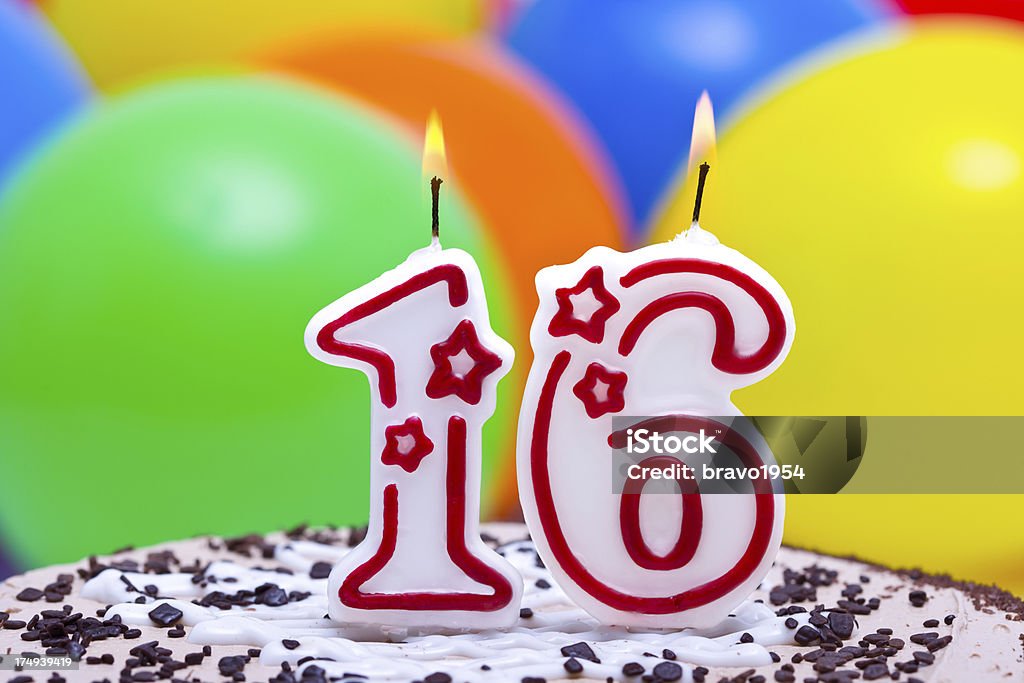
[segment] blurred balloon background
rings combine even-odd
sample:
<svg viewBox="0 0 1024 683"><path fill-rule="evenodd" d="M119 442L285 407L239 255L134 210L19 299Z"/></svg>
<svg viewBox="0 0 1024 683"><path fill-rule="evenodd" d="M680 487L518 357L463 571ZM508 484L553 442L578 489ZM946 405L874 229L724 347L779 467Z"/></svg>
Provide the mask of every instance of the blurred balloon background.
<svg viewBox="0 0 1024 683"><path fill-rule="evenodd" d="M782 3L767 3L760 0L605 0L540 0L530 5L510 30L507 43L571 98L604 141L620 172L630 200L634 222L632 233L639 237L668 180L687 157L693 118L693 104L706 88L721 115L726 114L744 94L792 60L877 19L879 13L873 7L850 0L793 0Z"/></svg>
<svg viewBox="0 0 1024 683"><path fill-rule="evenodd" d="M110 100L92 112L20 176L0 208L0 364L6 369L0 395L0 433L4 434L5 480L46 482L5 492L2 529L17 553L33 562L53 562L66 553L83 556L118 533L146 543L213 526L234 534L275 525L362 519L366 515L369 440L365 382L353 382L307 357L299 334L319 305L365 283L430 241L417 191L421 168L416 150L357 106L289 82L255 76L193 79L156 84ZM444 242L478 254L498 333L516 337L504 271L479 226L459 200L446 203ZM505 382L502 411L487 424L486 452L496 455L511 437L517 387ZM41 495L54 502L97 496L87 523L68 535L64 505L39 504ZM131 511L149 508L160 522Z"/></svg>
<svg viewBox="0 0 1024 683"><path fill-rule="evenodd" d="M16 165L33 146L41 146L56 129L85 104L89 96L90 88L84 73L72 54L34 8L20 1L2 0L0 4L0 100L3 104L0 108L0 189Z"/></svg>
<svg viewBox="0 0 1024 683"><path fill-rule="evenodd" d="M594 243L624 248L668 237L687 224L694 183L685 168L694 102L706 88L718 111L719 151L704 201L703 224L772 272L792 297L801 328L791 355L778 374L735 397L749 414L1022 414L1020 355L992 353L1024 343L1024 328L1004 312L1019 307L1024 195L1024 96L1016 85L1024 66L1024 28L1019 3L904 0L798 0L777 5L743 0L385 0L373 3L164 0L0 0L0 100L0 152L0 478L6 485L0 500L0 552L15 569L183 535L267 530L302 521L359 524L366 515L367 389L357 373L332 372L306 356L300 340L307 319L318 307L391 267L422 242L428 217L418 163L424 121L432 107L443 117L453 178L444 189L443 240L480 258L496 328L518 347L516 372L501 385L499 412L486 429L485 514L516 516L511 429L529 359L526 333L536 302L532 277L544 265L572 260ZM1010 532L1023 502L1019 497L791 496L788 542L1024 589L1024 539ZM914 521L932 509L976 511L926 529ZM866 520L882 517L907 534L875 535Z"/></svg>
<svg viewBox="0 0 1024 683"><path fill-rule="evenodd" d="M725 243L738 245L784 284L798 314L799 334L790 357L773 378L737 393L737 403L747 414L906 415L1020 415L1024 410L1019 388L1024 381L1024 356L996 351L1024 346L1024 322L1008 313L1024 302L1024 284L1019 277L1024 238L1017 226L1024 226L1024 91L1005 87L1004 73L1024 69L1024 26L931 19L865 41L863 52L828 65L751 107L720 139L717 167L702 206L702 219ZM1004 495L952 503L944 496L791 495L787 521L788 540L834 552L851 551L897 564L952 568L966 577L993 576L1024 589L1024 541L1007 542L1007 524L1024 506L1024 496ZM863 516L909 521L919 510L973 508L974 514L943 516L943 544L931 533L876 535ZM692 214L693 183L685 181L656 224L655 237L670 238ZM979 551L950 557L951 537ZM829 534L822 533L821 519L828 517Z"/></svg>
<svg viewBox="0 0 1024 683"><path fill-rule="evenodd" d="M509 381L523 387L531 360L528 332L536 302L534 275L544 266L573 260L595 242L622 248L622 200L603 152L588 136L578 134L579 121L541 81L531 77L515 58L482 41L446 43L386 39L344 40L335 35L316 42L282 46L262 60L270 69L323 84L338 92L349 93L396 116L415 129L435 107L444 122L446 148L457 167L454 182L464 189L509 269L514 293L511 312L520 322L520 336L511 340L517 349L517 359ZM497 488L498 506L507 508L518 500L515 487ZM502 477L515 479L513 441L509 440Z"/></svg>
<svg viewBox="0 0 1024 683"><path fill-rule="evenodd" d="M104 89L124 87L162 72L204 67L210 63L237 60L283 40L304 40L320 34L362 36L381 31L399 31L409 36L453 37L477 31L487 22L487 6L479 0L375 0L371 3L310 0L160 0L142 3L132 0L37 0L40 5L89 70L98 85Z"/></svg>
<svg viewBox="0 0 1024 683"><path fill-rule="evenodd" d="M1009 18L1024 21L1024 4L1018 0L896 0L899 7L908 13L916 15L953 14L965 14L984 15L1003 18Z"/></svg>

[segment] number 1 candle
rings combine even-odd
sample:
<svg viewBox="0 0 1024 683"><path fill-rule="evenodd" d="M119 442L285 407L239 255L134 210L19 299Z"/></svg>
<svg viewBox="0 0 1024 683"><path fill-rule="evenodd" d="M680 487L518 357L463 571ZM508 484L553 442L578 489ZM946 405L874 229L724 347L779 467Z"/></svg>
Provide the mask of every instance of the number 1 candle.
<svg viewBox="0 0 1024 683"><path fill-rule="evenodd" d="M713 626L726 617L764 578L781 544L784 498L769 481L755 482L754 495L704 495L694 482L679 481L678 495L647 496L642 506L643 485L613 493L611 452L613 416L645 416L632 427L716 435L749 468L771 463L773 457L757 434L710 419L740 414L729 398L732 391L765 378L781 364L793 342L793 312L784 291L766 271L698 226L699 200L708 167L704 164L691 228L673 241L623 253L598 246L574 263L543 269L536 278L540 302L530 334L535 354L521 410L517 450L520 495L526 519L543 560L571 599L605 623L658 627ZM663 454L648 464L661 467L676 461ZM713 134L709 102L703 118Z"/></svg>
<svg viewBox="0 0 1024 683"><path fill-rule="evenodd" d="M363 370L371 382L371 510L366 538L332 570L329 580L329 615L339 622L418 627L484 628L511 625L517 617L523 581L513 567L483 543L478 535L482 425L494 412L497 381L509 371L514 356L512 348L490 326L480 271L470 254L457 249L441 249L438 236L438 198L441 180L433 177L433 240L429 246L413 253L404 263L318 312L307 326L305 341L310 354L328 364ZM425 150L425 163L443 147L439 122L432 118Z"/></svg>

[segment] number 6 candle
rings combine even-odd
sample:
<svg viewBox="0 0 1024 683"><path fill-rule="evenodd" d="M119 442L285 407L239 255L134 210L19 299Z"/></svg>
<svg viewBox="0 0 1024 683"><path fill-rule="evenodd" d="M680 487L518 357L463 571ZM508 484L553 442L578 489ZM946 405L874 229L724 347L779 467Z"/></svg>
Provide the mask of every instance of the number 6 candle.
<svg viewBox="0 0 1024 683"><path fill-rule="evenodd" d="M783 361L793 340L793 312L784 291L767 272L696 225L707 165L703 163L693 226L673 241L623 253L601 247L591 249L575 263L543 269L536 278L540 302L530 334L535 356L521 410L517 449L520 494L525 516L542 558L568 596L605 623L659 627L713 626L727 616L763 580L780 546L785 499L766 481L755 482L754 495L701 495L700 491L681 484L678 495L647 496L646 507L640 504L642 489L613 493L611 456L612 416L650 416L644 427L695 432L724 426L709 417L739 415L730 392L766 377ZM757 436L727 427L720 438L747 466L770 464L771 456ZM714 131L709 102L696 116Z"/></svg>
<svg viewBox="0 0 1024 683"><path fill-rule="evenodd" d="M474 259L465 251L441 248L438 239L438 197L441 179L432 179L434 237L430 246L415 252L402 264L316 313L304 335L308 351L328 364L363 370L371 382L371 510L366 538L332 570L329 580L329 615L339 622L420 627L498 627L512 624L517 619L523 580L509 564L482 542L478 533L482 424L494 413L497 381L510 370L514 350L491 329L480 273ZM431 117L423 166L444 149L439 122Z"/></svg>

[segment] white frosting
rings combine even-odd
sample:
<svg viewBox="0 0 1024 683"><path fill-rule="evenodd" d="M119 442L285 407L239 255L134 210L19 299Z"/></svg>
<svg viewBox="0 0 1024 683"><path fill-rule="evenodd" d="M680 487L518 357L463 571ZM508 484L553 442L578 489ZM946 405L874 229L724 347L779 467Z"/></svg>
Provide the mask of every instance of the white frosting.
<svg viewBox="0 0 1024 683"><path fill-rule="evenodd" d="M710 246L719 245L720 241L714 234L704 229L697 222L693 222L689 228L679 233L672 241L696 244L700 244Z"/></svg>
<svg viewBox="0 0 1024 683"><path fill-rule="evenodd" d="M638 661L648 672L661 661L662 649L670 649L683 661L684 681L692 680L690 665L753 667L771 662L768 646L793 644L793 630L765 604L748 600L717 627L699 630L650 630L603 626L572 603L555 584L549 571L537 566L533 543L525 541L502 546L501 553L524 576L526 587L522 605L535 613L507 629L428 631L394 627L342 626L326 618L328 581L309 578L308 571L315 561L338 562L349 550L307 541L293 541L276 547L276 562L295 571L294 575L242 566L230 561L213 562L206 572L203 584L192 583L192 573L140 574L109 569L84 584L82 597L112 604L107 616L119 615L127 625L152 625L147 614L164 601L183 611L181 623L191 627L187 641L199 645L242 645L262 648L260 664L276 667L287 661L300 670L315 663L333 677L355 672L375 680L413 680L437 671L451 673L456 681L519 681L528 675L555 679L567 676L560 648L583 641L591 645L601 664L580 659L586 678L623 678L622 665ZM225 610L195 605L191 601L216 590L231 593L270 582L284 589L313 593L309 598L279 607L256 605ZM140 594L128 589L122 577L138 588L155 585L159 595L136 604ZM281 641L296 640L300 645L289 651ZM739 644L741 634L750 633L754 642ZM305 663L297 665L304 657L329 658ZM799 614L793 617L803 625L809 615ZM548 590L536 587L538 580L550 583Z"/></svg>

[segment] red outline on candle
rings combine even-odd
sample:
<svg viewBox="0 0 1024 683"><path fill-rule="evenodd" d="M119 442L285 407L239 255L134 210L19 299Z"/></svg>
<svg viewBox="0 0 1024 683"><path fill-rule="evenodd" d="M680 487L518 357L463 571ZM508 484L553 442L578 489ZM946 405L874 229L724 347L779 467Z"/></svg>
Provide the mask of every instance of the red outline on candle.
<svg viewBox="0 0 1024 683"><path fill-rule="evenodd" d="M575 334L592 343L602 343L604 334L605 324L620 309L620 303L603 284L603 269L599 266L594 266L585 273L574 287L559 288L554 292L558 308L548 327L549 334L556 337L567 336ZM595 299L600 305L586 321L575 316L571 296L579 295L588 289L592 291Z"/></svg>
<svg viewBox="0 0 1024 683"><path fill-rule="evenodd" d="M481 401L484 380L503 365L501 357L482 344L479 339L475 327L470 319L463 319L447 339L432 346L430 350L430 355L435 367L427 382L425 392L429 398L438 399L451 395L456 396L468 404L475 405ZM464 349L474 362L473 367L461 377L455 374L451 359Z"/></svg>
<svg viewBox="0 0 1024 683"><path fill-rule="evenodd" d="M763 561L774 531L775 509L774 492L766 480L754 481L755 517L750 540L738 561L721 576L677 594L646 598L622 592L592 575L572 550L559 521L551 487L548 443L554 402L562 378L573 357L568 350L557 352L549 367L539 397L531 436L530 451L531 478L538 515L549 548L565 574L582 590L604 604L619 611L647 614L672 614L699 607L725 596L746 581ZM733 374L750 374L766 368L783 352L788 326L781 307L773 295L756 280L740 270L721 263L694 259L666 259L642 264L620 278L620 285L628 288L654 276L689 273L715 276L739 287L759 304L768 322L768 336L760 348L750 355L740 355L735 348L735 322L726 304L717 297L703 292L676 292L651 302L628 324L618 344L619 354L628 356L647 327L661 315L684 308L697 307L712 314L716 335L711 363L721 371ZM667 556L657 556L647 547L639 527L639 500L643 487L638 492L625 494L620 504L620 528L628 553L639 566L657 570L677 568L691 560L700 541L693 522L702 523L703 510L691 502L688 524L685 507L680 536ZM721 442L731 447L748 467L763 464L757 451L744 436L708 418L690 415L668 415L642 423L692 431L710 427L722 430ZM684 492L684 505L688 496L699 501L699 492ZM560 314L565 302L559 299ZM552 336L561 336L549 327ZM572 290L557 290L556 295Z"/></svg>
<svg viewBox="0 0 1024 683"><path fill-rule="evenodd" d="M703 529L703 509L697 481L691 479L676 479L681 500L682 512L677 540L669 551L662 555L655 553L646 542L640 526L640 508L641 496L649 479L627 479L621 495L620 508L620 529L624 545L629 555L638 566L651 570L666 571L681 568L690 562L698 549ZM639 467L665 467L680 464L678 459L666 454L647 458L639 463Z"/></svg>
<svg viewBox="0 0 1024 683"><path fill-rule="evenodd" d="M350 608L369 610L426 610L449 611L457 610L487 612L500 610L510 604L514 591L509 580L497 570L471 551L466 542L467 434L467 423L461 416L451 416L448 422L448 455L446 481L446 540L449 557L469 578L492 589L491 594L417 592L395 593L365 593L361 589L364 584L384 568L394 555L399 529L399 507L398 486L390 483L383 491L383 531L379 547L371 558L354 569L343 581L337 594L342 604Z"/></svg>
<svg viewBox="0 0 1024 683"><path fill-rule="evenodd" d="M381 462L386 465L393 465L398 466L410 473L416 470L423 459L433 451L434 445L424 432L422 422L418 416L412 415L400 424L390 425L385 428L385 446L381 455ZM408 452L402 452L397 439L403 436L412 437L413 443Z"/></svg>
<svg viewBox="0 0 1024 683"><path fill-rule="evenodd" d="M449 302L454 309L468 302L468 283L464 271L456 264L444 264L416 274L404 282L355 306L338 318L324 326L317 334L317 346L328 354L351 358L371 365L377 373L378 390L382 403L389 408L394 407L397 401L394 360L383 350L368 345L337 341L335 333L342 328L376 313L411 295L437 283L444 282L448 284Z"/></svg>
<svg viewBox="0 0 1024 683"><path fill-rule="evenodd" d="M628 380L626 372L611 369L598 362L592 362L588 366L582 378L573 386L573 392L582 403L589 417L596 419L608 413L616 413L622 411L625 405L624 390ZM607 385L607 397L603 400L598 400L596 393L596 385L599 381Z"/></svg>
<svg viewBox="0 0 1024 683"><path fill-rule="evenodd" d="M644 280L661 275L687 273L710 275L735 284L755 300L764 313L768 323L768 335L761 347L751 355L740 355L735 348L735 324L727 305L719 298L703 292L681 292L664 296L648 304L626 327L619 342L618 350L621 355L628 356L634 348L640 336L651 323L664 314L684 308L699 308L710 313L715 322L716 338L711 360L714 367L729 374L748 374L757 372L767 367L779 356L785 344L787 329L786 320L780 305L773 295L753 278L739 270L724 264L696 259L665 259L642 264L620 278L620 284L628 288Z"/></svg>
<svg viewBox="0 0 1024 683"><path fill-rule="evenodd" d="M571 548L560 523L554 502L548 466L549 455L548 440L554 400L561 379L571 360L571 353L563 350L554 357L542 387L531 438L531 477L538 514L547 543L561 568L578 587L605 605L620 611L647 614L673 614L705 605L728 594L751 576L764 558L771 541L775 515L774 495L768 480L760 479L755 482L755 520L749 543L738 561L722 575L703 584L679 593L656 597L644 597L623 592L595 577L580 561ZM671 415L656 419L670 420L675 427L695 430L712 428L723 429L722 443L732 448L748 467L763 464L757 451L742 435L708 418L688 415Z"/></svg>

